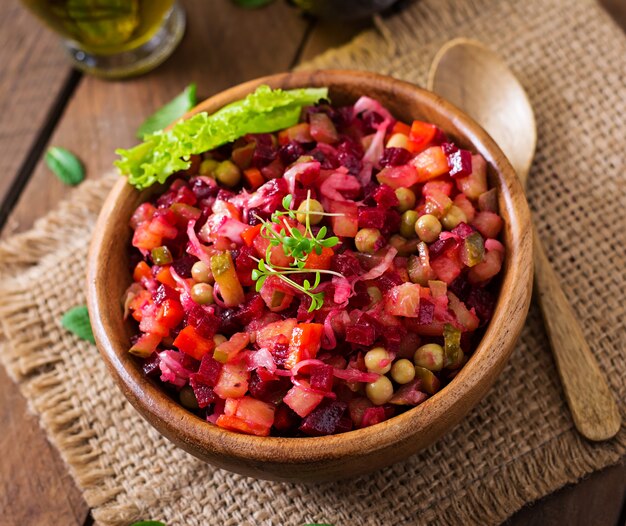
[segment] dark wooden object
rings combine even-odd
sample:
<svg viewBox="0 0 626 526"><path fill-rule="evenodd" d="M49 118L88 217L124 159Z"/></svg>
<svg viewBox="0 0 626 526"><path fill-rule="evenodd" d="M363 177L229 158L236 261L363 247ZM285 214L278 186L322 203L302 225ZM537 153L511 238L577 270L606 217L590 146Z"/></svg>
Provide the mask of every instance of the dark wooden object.
<svg viewBox="0 0 626 526"><path fill-rule="evenodd" d="M74 75L64 61L55 36L41 27L17 2L1 2L0 17L0 156L3 160L0 182L0 222L18 195L22 196L2 235L26 230L68 193L40 164L40 154L48 142L59 144L59 140L74 149L85 147L90 174L99 174L110 166L112 156L109 145L132 144L134 127L162 102L179 92L190 78L198 83L200 97L207 96L228 85L262 74L285 70L301 58L309 58L331 46L345 43L363 27L364 23L329 24L305 20L279 1L260 11L234 11L228 2L183 1L190 16L190 25L183 46L188 49L201 42L205 42L204 55L195 67L198 74L187 76L188 57L177 58L179 53L150 75L124 83L112 92L113 84ZM35 418L27 413L24 399L4 371L0 370L0 422L3 432L0 442L0 524L12 525L66 524L70 526L89 524L88 509L54 448L49 445ZM597 473L525 508L508 521L509 525L623 525L618 521L626 487L626 465L622 464ZM257 31L263 20L275 17L281 29L270 37L283 45L273 55L262 52L268 39L267 33ZM600 0L618 24L626 30L626 5L623 0ZM265 56L265 70L236 59L250 54L251 50ZM116 140L97 148L80 137L87 132L90 141L116 136ZM136 85L143 88L144 97L112 93ZM259 21L255 31L241 32L241 20ZM106 120L107 114L117 110L123 113L116 116L117 126ZM214 66L203 70L203 60ZM283 24L290 28L284 39ZM216 74L221 80L213 87ZM111 102L118 97L120 107ZM221 70L219 64L229 64Z"/></svg>

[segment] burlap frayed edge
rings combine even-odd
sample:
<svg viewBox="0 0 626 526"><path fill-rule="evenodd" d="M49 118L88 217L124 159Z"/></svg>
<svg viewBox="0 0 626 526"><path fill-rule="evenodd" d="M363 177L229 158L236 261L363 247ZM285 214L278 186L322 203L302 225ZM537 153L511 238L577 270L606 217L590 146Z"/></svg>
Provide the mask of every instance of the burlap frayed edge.
<svg viewBox="0 0 626 526"><path fill-rule="evenodd" d="M117 504L116 498L123 490L122 486L106 487L114 475L113 469L105 468L102 459L103 452L94 448L92 431L81 426L79 410L75 409L64 387L64 381L59 369L64 358L50 353L50 342L43 337L37 340L20 338L19 333L28 323L30 312L37 308L37 301L28 285L28 266L36 273L36 263L53 255L60 242L66 244L73 234L83 234L91 225L105 195L115 180L111 176L86 183L54 211L36 223L32 231L15 236L0 245L0 265L9 260L17 261L8 273L3 267L4 293L0 299L1 339L9 337L15 344L9 349L5 341L1 342L0 359L29 401L29 408L40 416L41 425L67 465L93 512L95 519L102 524L118 524L136 519L141 511L135 504ZM479 499L467 498L468 488L439 502L436 513L424 518L430 523L432 517L437 523L452 524L463 518L466 524L497 524L528 503L605 466L619 462L626 445L626 433L620 432L611 451L598 449L595 455L589 456L588 444L576 436L573 443L564 442L556 436L539 449L535 449L510 460L508 464L494 472L487 491ZM81 342L79 346L86 352L88 344ZM572 459L565 467L562 463L563 458Z"/></svg>

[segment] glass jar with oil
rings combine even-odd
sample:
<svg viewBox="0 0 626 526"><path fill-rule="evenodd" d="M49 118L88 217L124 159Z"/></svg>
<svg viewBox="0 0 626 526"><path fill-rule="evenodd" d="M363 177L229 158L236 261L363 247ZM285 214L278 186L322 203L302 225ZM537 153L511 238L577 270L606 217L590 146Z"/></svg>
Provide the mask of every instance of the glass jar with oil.
<svg viewBox="0 0 626 526"><path fill-rule="evenodd" d="M164 61L173 51L182 38L185 26L185 14L175 0L21 0L25 5L52 29L62 36L66 48L75 65L84 71L102 77L117 78L135 75L148 71Z"/></svg>

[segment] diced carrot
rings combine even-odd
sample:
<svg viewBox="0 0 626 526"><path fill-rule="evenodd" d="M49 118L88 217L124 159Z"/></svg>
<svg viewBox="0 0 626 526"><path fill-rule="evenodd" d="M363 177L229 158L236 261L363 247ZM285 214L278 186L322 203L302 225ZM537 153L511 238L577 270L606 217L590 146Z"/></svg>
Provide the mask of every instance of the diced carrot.
<svg viewBox="0 0 626 526"><path fill-rule="evenodd" d="M293 368L298 362L308 359L315 358L321 346L321 339L323 332L323 325L318 323L299 323L293 330L289 350L289 354L284 366L289 369Z"/></svg>
<svg viewBox="0 0 626 526"><path fill-rule="evenodd" d="M400 133L408 136L410 134L411 128L410 126L400 121L397 121L394 126L392 130L392 135L395 134Z"/></svg>
<svg viewBox="0 0 626 526"><path fill-rule="evenodd" d="M246 246L251 247L255 238L259 235L261 230L263 226L261 223L257 225L248 227L240 234Z"/></svg>
<svg viewBox="0 0 626 526"><path fill-rule="evenodd" d="M233 431L238 431L243 433L256 435L259 436L269 436L270 428L257 424L246 421L235 416L230 416L222 414L216 419L216 426Z"/></svg>
<svg viewBox="0 0 626 526"><path fill-rule="evenodd" d="M199 335L194 327L189 325L180 331L173 343L173 345L183 352L198 360L201 360L203 356L214 349L215 345L213 339L208 339Z"/></svg>
<svg viewBox="0 0 626 526"><path fill-rule="evenodd" d="M151 279L152 275L150 266L144 261L140 261L136 266L133 273L133 278L135 282L140 282L144 279Z"/></svg>
<svg viewBox="0 0 626 526"><path fill-rule="evenodd" d="M311 252L307 257L305 263L304 268L308 269L329 270L331 265L331 261L334 254L333 249L328 247L323 247L322 252L319 256L316 252Z"/></svg>
<svg viewBox="0 0 626 526"><path fill-rule="evenodd" d="M264 184L265 180L260 170L256 168L249 168L245 170L244 169L243 174L250 189L255 190L259 188L260 186Z"/></svg>
<svg viewBox="0 0 626 526"><path fill-rule="evenodd" d="M415 168L417 173L417 182L424 182L448 173L449 169L447 158L443 150L440 146L434 146L425 150L415 157L411 163Z"/></svg>
<svg viewBox="0 0 626 526"><path fill-rule="evenodd" d="M162 302L157 315L157 322L161 323L170 329L172 329L179 325L183 319L185 313L181 305L178 301L168 298Z"/></svg>
<svg viewBox="0 0 626 526"><path fill-rule="evenodd" d="M170 265L165 266L157 273L156 278L157 281L172 288L176 288L177 285L171 274L170 269Z"/></svg>
<svg viewBox="0 0 626 526"><path fill-rule="evenodd" d="M416 153L424 150L429 145L436 135L437 129L435 125L421 121L416 120L412 123L409 135L409 143L411 151Z"/></svg>

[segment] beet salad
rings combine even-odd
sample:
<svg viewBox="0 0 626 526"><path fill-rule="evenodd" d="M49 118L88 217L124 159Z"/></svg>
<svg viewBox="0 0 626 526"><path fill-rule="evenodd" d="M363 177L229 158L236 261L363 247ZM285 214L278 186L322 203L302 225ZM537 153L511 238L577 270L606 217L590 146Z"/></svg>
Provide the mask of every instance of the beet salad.
<svg viewBox="0 0 626 526"><path fill-rule="evenodd" d="M165 181L164 192L139 206L131 218L133 281L124 298L125 314L139 325L130 352L140 358L144 372L193 413L224 429L262 436L318 436L345 432L377 424L424 402L449 383L468 360L493 313L505 251L498 237L503 225L498 209L496 189L488 186L484 158L460 147L433 124L421 121L401 122L377 101L363 95L354 105L339 107L330 104L326 90L272 90L263 86L252 95L210 116L201 114L151 136L133 150L122 151L118 165L138 188Z"/></svg>

